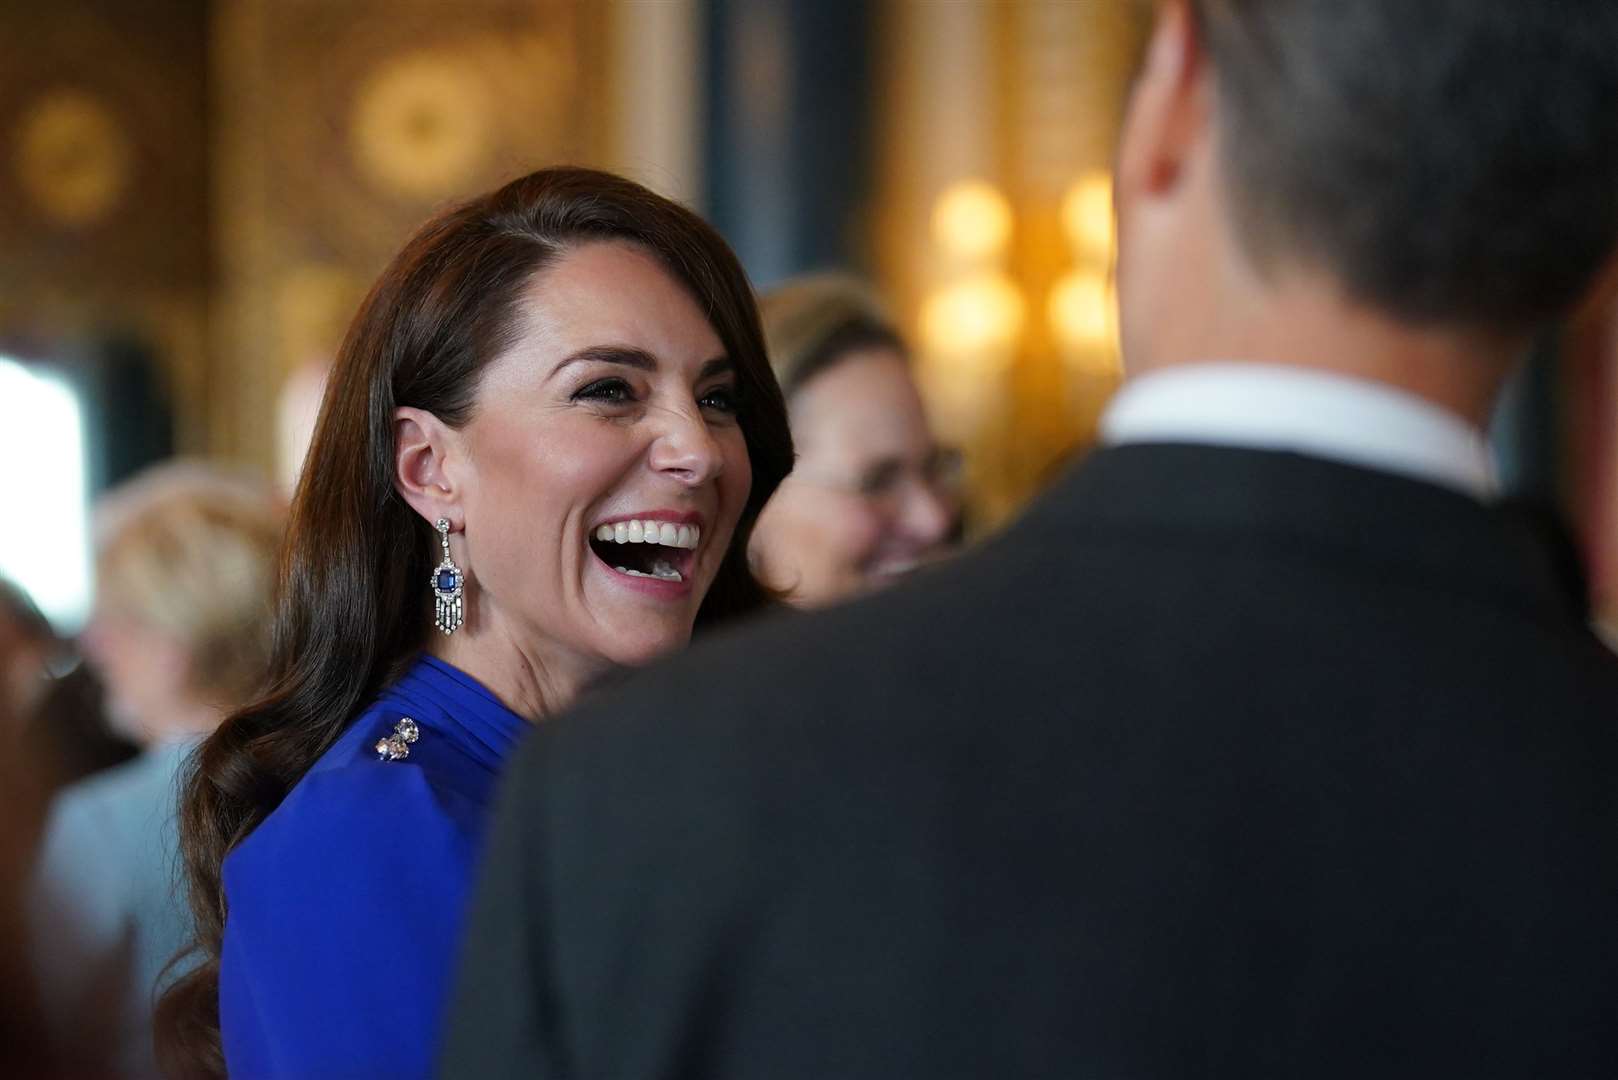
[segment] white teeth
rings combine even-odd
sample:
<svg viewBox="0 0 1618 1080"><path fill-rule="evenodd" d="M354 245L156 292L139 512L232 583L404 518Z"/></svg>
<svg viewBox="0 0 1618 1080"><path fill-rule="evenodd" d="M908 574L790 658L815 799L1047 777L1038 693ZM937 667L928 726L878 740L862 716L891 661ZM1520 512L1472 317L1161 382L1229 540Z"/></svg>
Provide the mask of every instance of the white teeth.
<svg viewBox="0 0 1618 1080"><path fill-rule="evenodd" d="M600 525L593 534L598 541L621 543L647 543L692 550L699 546L701 537L700 527L695 525L676 525L666 522L636 520Z"/></svg>
<svg viewBox="0 0 1618 1080"><path fill-rule="evenodd" d="M621 566L615 568L618 572L630 577L645 578L652 578L678 582L683 580L683 575L664 560L657 560L649 573L626 568Z"/></svg>

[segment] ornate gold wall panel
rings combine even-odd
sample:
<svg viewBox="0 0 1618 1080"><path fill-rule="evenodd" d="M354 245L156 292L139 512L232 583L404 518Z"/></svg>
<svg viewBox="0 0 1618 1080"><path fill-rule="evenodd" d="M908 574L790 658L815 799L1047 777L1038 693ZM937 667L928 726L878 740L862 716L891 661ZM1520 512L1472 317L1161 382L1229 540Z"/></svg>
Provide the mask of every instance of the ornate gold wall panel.
<svg viewBox="0 0 1618 1080"><path fill-rule="evenodd" d="M209 268L205 93L207 5L200 0L79 0L67 5L13 3L0 6L0 336L29 352L65 356L100 336L140 340L165 361L176 400L181 448L202 450L205 401L205 318Z"/></svg>
<svg viewBox="0 0 1618 1080"><path fill-rule="evenodd" d="M878 237L879 273L909 323L923 383L946 436L961 442L967 453L972 507L979 525L996 525L1039 489L1066 455L1088 444L1099 412L1118 381L1115 348L1106 343L1076 346L1062 334L1098 321L1110 253L1110 234L1099 253L1065 219L1091 180L1106 182L1130 76L1149 28L1151 5L1140 0L1003 0L957 3L889 0L884 12ZM1078 301L1094 302L1095 318L1073 318ZM1095 285L1092 294L1066 285Z"/></svg>
<svg viewBox="0 0 1618 1080"><path fill-rule="evenodd" d="M607 34L601 5L550 0L220 0L216 13L212 69L218 107L214 146L216 222L220 273L215 339L220 390L213 431L215 449L269 467L273 450L273 397L286 376L301 365L330 358L364 289L413 228L438 207L545 164L601 160L605 117Z"/></svg>

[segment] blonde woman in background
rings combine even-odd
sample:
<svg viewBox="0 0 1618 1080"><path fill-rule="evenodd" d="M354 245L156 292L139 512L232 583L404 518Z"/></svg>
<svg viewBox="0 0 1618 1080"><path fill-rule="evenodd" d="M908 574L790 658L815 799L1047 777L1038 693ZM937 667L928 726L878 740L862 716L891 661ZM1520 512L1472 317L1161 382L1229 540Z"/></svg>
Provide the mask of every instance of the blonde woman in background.
<svg viewBox="0 0 1618 1080"><path fill-rule="evenodd" d="M816 607L880 586L945 552L960 516L957 490L958 456L935 440L911 374L904 342L869 291L855 279L827 274L793 280L763 296L760 305L771 363L787 400L798 463L762 512L749 551L757 574L794 603Z"/></svg>
<svg viewBox="0 0 1618 1080"><path fill-rule="evenodd" d="M164 968L188 939L190 922L177 882L176 777L188 749L256 689L267 663L269 614L275 555L283 527L282 508L266 489L196 464L174 463L156 467L109 494L99 511L96 602L81 642L86 656L105 682L111 722L144 748L140 757L63 790L52 806L31 890L30 929L34 962L51 1025L63 1051L82 1057L110 1052L120 1076L157 1076L150 1031L155 989ZM85 1045L91 1028L110 1041L108 1046Z"/></svg>

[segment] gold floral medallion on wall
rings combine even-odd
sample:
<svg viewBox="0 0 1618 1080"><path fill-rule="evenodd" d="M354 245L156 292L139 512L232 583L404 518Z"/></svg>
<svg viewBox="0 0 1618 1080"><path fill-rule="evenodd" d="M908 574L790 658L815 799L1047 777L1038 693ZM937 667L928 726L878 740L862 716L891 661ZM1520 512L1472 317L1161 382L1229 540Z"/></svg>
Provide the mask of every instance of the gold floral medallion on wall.
<svg viewBox="0 0 1618 1080"><path fill-rule="evenodd" d="M106 217L118 206L130 183L133 155L130 141L110 108L94 95L74 88L47 92L23 112L14 143L16 177L21 191L41 214L58 225L85 227Z"/></svg>
<svg viewBox="0 0 1618 1080"><path fill-rule="evenodd" d="M218 447L269 464L277 434L264 402L275 399L285 378L317 359L330 357L360 295L409 235L435 211L542 165L596 159L609 101L608 6L565 0L292 0L235 0L214 6L214 70L217 263L223 284L213 314L216 353L233 365L212 429Z"/></svg>
<svg viewBox="0 0 1618 1080"><path fill-rule="evenodd" d="M361 83L356 94L350 124L350 148L360 175L382 191L406 198L428 200L459 192L474 182L484 170L496 140L493 93L482 73L460 56L433 50L418 50L390 58Z"/></svg>

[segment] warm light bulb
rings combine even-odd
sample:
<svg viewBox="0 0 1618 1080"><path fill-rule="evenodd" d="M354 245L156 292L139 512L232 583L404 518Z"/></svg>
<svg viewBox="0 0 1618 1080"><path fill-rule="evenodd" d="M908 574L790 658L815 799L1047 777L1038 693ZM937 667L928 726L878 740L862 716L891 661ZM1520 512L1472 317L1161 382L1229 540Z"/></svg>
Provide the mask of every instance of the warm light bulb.
<svg viewBox="0 0 1618 1080"><path fill-rule="evenodd" d="M1114 298L1103 273L1092 270L1076 270L1065 275L1053 285L1048 304L1048 315L1053 334L1064 349L1072 351L1110 347L1115 344L1115 325Z"/></svg>
<svg viewBox="0 0 1618 1080"><path fill-rule="evenodd" d="M1074 252L1103 262L1111 256L1114 238L1114 221L1111 177L1105 170L1091 170L1083 175L1070 187L1063 200L1061 214L1063 226Z"/></svg>
<svg viewBox="0 0 1618 1080"><path fill-rule="evenodd" d="M933 231L938 244L947 253L966 259L990 258L1004 250L1010 238L1013 224L1012 212L1008 201L992 184L979 180L965 180L953 184L938 197L933 216Z"/></svg>
<svg viewBox="0 0 1618 1080"><path fill-rule="evenodd" d="M998 371L1008 365L1024 318L1024 300L1014 284L1004 273L986 272L971 276L936 292L924 303L921 315L922 340L930 352L987 371Z"/></svg>

